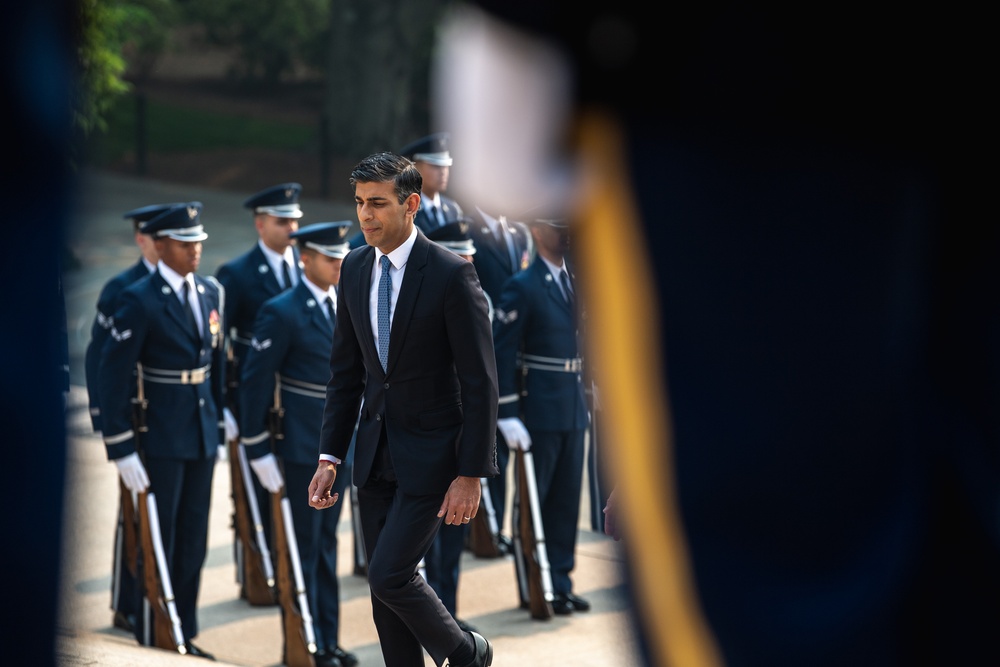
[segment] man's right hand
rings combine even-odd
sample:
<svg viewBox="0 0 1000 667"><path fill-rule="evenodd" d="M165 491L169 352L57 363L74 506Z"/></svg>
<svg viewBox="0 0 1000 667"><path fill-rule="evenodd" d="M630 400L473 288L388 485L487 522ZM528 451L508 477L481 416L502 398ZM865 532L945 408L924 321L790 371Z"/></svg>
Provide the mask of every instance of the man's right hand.
<svg viewBox="0 0 1000 667"><path fill-rule="evenodd" d="M517 451L517 450L528 451L531 446L531 439L529 433L520 419L516 417L498 419L497 424L498 428L506 441L510 450Z"/></svg>
<svg viewBox="0 0 1000 667"><path fill-rule="evenodd" d="M121 458L114 460L123 483L130 492L137 493L141 493L150 487L150 481L148 475L140 458L137 452L133 453Z"/></svg>
<svg viewBox="0 0 1000 667"><path fill-rule="evenodd" d="M337 474L335 465L328 461L320 461L316 472L308 488L309 505L316 509L323 509L334 506L339 497L339 493L330 494Z"/></svg>
<svg viewBox="0 0 1000 667"><path fill-rule="evenodd" d="M273 453L269 453L256 459L251 459L249 463L257 477L263 487L271 493L277 493L283 487L284 483L283 477L278 465L276 458Z"/></svg>

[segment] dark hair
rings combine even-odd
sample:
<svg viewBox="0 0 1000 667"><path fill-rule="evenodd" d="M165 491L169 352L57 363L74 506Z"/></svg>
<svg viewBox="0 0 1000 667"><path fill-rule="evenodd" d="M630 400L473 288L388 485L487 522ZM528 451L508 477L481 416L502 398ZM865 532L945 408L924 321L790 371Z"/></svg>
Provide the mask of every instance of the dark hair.
<svg viewBox="0 0 1000 667"><path fill-rule="evenodd" d="M356 183L387 182L393 182L399 205L403 203L412 193L420 194L422 187L422 176L410 160L390 152L381 152L367 157L360 161L352 170L350 177L351 188L356 191Z"/></svg>

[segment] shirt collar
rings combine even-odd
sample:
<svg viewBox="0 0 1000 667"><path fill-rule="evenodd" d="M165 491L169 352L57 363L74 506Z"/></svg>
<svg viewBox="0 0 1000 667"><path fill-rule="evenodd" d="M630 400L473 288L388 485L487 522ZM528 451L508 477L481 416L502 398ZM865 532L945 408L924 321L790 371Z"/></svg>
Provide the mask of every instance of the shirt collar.
<svg viewBox="0 0 1000 667"><path fill-rule="evenodd" d="M414 225L409 236L399 247L387 254L392 265L397 270L402 269L405 265L411 252L415 242L417 234L417 229ZM381 257L384 253L376 247L375 266L379 266Z"/></svg>
<svg viewBox="0 0 1000 667"><path fill-rule="evenodd" d="M182 276L178 273L169 267L161 260L157 263L157 268L163 278L178 295L181 294L182 286L187 281L193 291L194 285L193 274L187 274L187 276Z"/></svg>
<svg viewBox="0 0 1000 667"><path fill-rule="evenodd" d="M264 244L262 240L258 239L258 243L272 269L277 272L281 272L281 263L286 262L290 268L295 267L294 256L291 245L286 248L284 254L280 254L275 251Z"/></svg>
<svg viewBox="0 0 1000 667"><path fill-rule="evenodd" d="M499 225L499 221L495 218L486 213L480 208L476 205L476 210L487 225L490 230L495 234L497 234Z"/></svg>
<svg viewBox="0 0 1000 667"><path fill-rule="evenodd" d="M157 265L149 261L145 256L141 256L141 260L143 264L149 273L156 271Z"/></svg>
<svg viewBox="0 0 1000 667"><path fill-rule="evenodd" d="M314 297L319 302L323 302L328 296L335 300L335 289L332 285L329 290L325 291L321 289L313 283L303 274L303 283L307 286Z"/></svg>

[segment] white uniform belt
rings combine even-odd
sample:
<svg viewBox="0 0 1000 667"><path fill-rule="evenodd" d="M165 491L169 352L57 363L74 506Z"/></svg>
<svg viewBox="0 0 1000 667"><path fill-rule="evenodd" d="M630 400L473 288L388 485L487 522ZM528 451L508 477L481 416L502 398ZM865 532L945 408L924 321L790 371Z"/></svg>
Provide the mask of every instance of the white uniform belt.
<svg viewBox="0 0 1000 667"><path fill-rule="evenodd" d="M567 359L561 358L555 358L536 355L522 354L520 358L522 366L529 369L557 372L578 373L583 371L583 361L580 357Z"/></svg>
<svg viewBox="0 0 1000 667"><path fill-rule="evenodd" d="M143 380L155 383L189 385L200 384L206 381L211 376L210 364L200 368L187 370L161 369L152 368L145 366L143 368Z"/></svg>
<svg viewBox="0 0 1000 667"><path fill-rule="evenodd" d="M321 384L311 383L287 377L288 376L279 375L282 390L313 398L326 399L326 386Z"/></svg>

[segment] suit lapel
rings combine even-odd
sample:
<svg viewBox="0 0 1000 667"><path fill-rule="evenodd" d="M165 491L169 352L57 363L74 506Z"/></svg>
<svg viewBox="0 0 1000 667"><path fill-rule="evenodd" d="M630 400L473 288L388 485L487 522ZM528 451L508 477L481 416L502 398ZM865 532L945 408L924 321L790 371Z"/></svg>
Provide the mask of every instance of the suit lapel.
<svg viewBox="0 0 1000 667"><path fill-rule="evenodd" d="M392 369L406 335L416 300L423 278L423 273L427 260L430 241L422 233L418 233L407 263L392 319L388 355L387 372Z"/></svg>
<svg viewBox="0 0 1000 667"><path fill-rule="evenodd" d="M374 333L371 326L371 316L370 301L372 276L375 253L375 248L366 245L359 260L358 288L353 295L356 300L355 318L360 317L360 322L355 326L360 326L361 336L360 334L361 343L364 347L366 357L375 359L378 366L378 353L374 343ZM345 296L342 290L341 297Z"/></svg>

